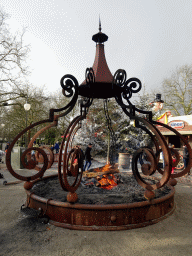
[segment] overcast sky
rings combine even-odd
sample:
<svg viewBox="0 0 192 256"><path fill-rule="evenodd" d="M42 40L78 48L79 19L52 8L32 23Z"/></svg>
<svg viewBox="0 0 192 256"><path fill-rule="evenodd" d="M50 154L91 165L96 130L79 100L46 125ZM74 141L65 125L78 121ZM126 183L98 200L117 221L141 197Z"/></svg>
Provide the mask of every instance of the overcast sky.
<svg viewBox="0 0 192 256"><path fill-rule="evenodd" d="M177 66L188 64L192 64L192 0L93 0L26 0L1 0L0 5L7 13L11 15L10 26L14 29L27 27L26 42L31 44L31 54L29 62L32 72L31 82L39 86L46 85L49 91L53 91L60 88L59 82L61 77L68 73L74 75L80 83L84 80L85 69L93 65L95 54L95 42L92 41L92 35L98 33L99 14L101 18L102 32L107 34L109 38L105 45L105 51L107 62L113 75L118 68L125 69L129 78L135 76L145 83L147 89L153 88L158 91L163 79L170 76Z"/></svg>

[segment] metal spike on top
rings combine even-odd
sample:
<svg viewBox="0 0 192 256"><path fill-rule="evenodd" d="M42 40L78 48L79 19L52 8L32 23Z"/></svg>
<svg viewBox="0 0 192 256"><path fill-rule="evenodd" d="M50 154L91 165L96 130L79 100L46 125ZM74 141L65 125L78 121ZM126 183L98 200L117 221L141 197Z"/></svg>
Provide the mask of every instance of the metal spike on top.
<svg viewBox="0 0 192 256"><path fill-rule="evenodd" d="M99 33L98 33L94 35L93 34L92 40L96 42L97 43L101 44L107 41L108 40L108 36L105 34L101 32L101 24L100 15L99 17Z"/></svg>
<svg viewBox="0 0 192 256"><path fill-rule="evenodd" d="M99 31L100 33L102 29L101 26L100 14L99 17Z"/></svg>

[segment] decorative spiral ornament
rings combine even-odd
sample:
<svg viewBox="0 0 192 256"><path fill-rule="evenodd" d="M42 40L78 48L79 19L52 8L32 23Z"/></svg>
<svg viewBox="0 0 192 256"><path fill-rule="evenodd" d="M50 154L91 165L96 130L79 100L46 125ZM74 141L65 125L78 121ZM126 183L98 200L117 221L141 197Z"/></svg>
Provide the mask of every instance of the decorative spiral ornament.
<svg viewBox="0 0 192 256"><path fill-rule="evenodd" d="M68 97L72 97L74 95L74 91L76 91L78 87L78 82L76 78L74 76L70 75L66 75L62 77L60 81L61 87L63 88L63 92L64 96Z"/></svg>
<svg viewBox="0 0 192 256"><path fill-rule="evenodd" d="M54 160L54 156L53 152L50 148L50 147L44 145L39 148L42 149L43 149L47 156L48 160L48 164L47 169L51 168L51 167L53 164ZM39 163L43 163L44 162L44 158L42 154L41 155L39 151L36 151L35 154L36 161ZM39 171L40 171L40 168L37 166L34 168Z"/></svg>
<svg viewBox="0 0 192 256"><path fill-rule="evenodd" d="M95 81L95 77L94 70L91 68L87 68L85 74L86 83L89 84L93 84Z"/></svg>
<svg viewBox="0 0 192 256"><path fill-rule="evenodd" d="M126 71L122 69L118 69L115 73L113 77L113 84L114 84L121 87L123 86L126 80L127 74L126 76Z"/></svg>
<svg viewBox="0 0 192 256"><path fill-rule="evenodd" d="M147 156L147 160L151 163L149 164L141 165L141 171L146 175L153 175L157 168L157 162L156 158L155 153L153 153L152 149L142 148L136 151L133 156L132 163L132 168L133 174L139 184L143 187L148 190L154 190L160 188L165 185L168 181L171 175L171 163L172 161L170 152L167 144L164 138L155 126L147 120L139 117L135 117L135 121L136 120L142 123L153 133L157 140L159 145L162 149L162 151L165 157L164 156L165 166L164 171L162 174L162 178L155 184L151 184L145 179L141 176L138 167L138 162L141 155L141 154L145 153Z"/></svg>
<svg viewBox="0 0 192 256"><path fill-rule="evenodd" d="M122 94L124 99L128 101L132 96L133 93L136 93L140 91L142 86L141 83L141 81L139 79L135 78L131 78L129 79L128 79L125 83L123 87L123 94Z"/></svg>
<svg viewBox="0 0 192 256"><path fill-rule="evenodd" d="M33 151L38 151L42 156L44 160L43 163L43 165L39 170L37 174L30 176L24 176L19 174L14 171L11 165L9 166L9 170L12 175L16 178L20 180L27 181L34 180L38 178L42 177L47 168L48 164L48 159L46 153L42 149L34 147L30 147L32 148L27 148L23 153L21 157L21 161L24 168L29 170L34 169L35 169L38 163L33 155Z"/></svg>
<svg viewBox="0 0 192 256"><path fill-rule="evenodd" d="M141 81L137 78L131 78L126 81L126 77L127 77L125 70L120 69L116 71L113 77L113 88L117 91L115 97L116 100L119 105L124 109L130 108L128 107L131 105L132 105L129 100L132 96L133 93L136 93L140 91L142 86Z"/></svg>
<svg viewBox="0 0 192 256"><path fill-rule="evenodd" d="M82 157L81 151L78 149L73 148L69 153L68 157L66 162L64 158L63 176L65 186L66 190L67 191L71 192L75 192L80 184L83 172L83 165L80 166L80 160Z"/></svg>
<svg viewBox="0 0 192 256"><path fill-rule="evenodd" d="M143 174L149 176L154 174L157 168L157 160L155 155L153 151L149 148L141 148L137 150L137 154L139 155L139 159L141 166L141 170Z"/></svg>
<svg viewBox="0 0 192 256"><path fill-rule="evenodd" d="M83 167L82 154L81 150L77 148L73 148L69 151L68 149L71 144L71 140L73 137L75 131L79 124L79 122L85 118L85 116L78 116L71 122L66 131L64 135L60 148L58 167L58 173L60 184L63 189L63 190L68 191L74 193L77 189L80 184L83 172ZM61 164L63 158L63 166ZM64 151L64 156L63 153L63 149ZM61 168L63 167L63 171Z"/></svg>
<svg viewBox="0 0 192 256"><path fill-rule="evenodd" d="M128 79L125 83L125 87L129 88L130 89L132 93L138 93L141 89L142 85L140 80L137 78L132 78Z"/></svg>
<svg viewBox="0 0 192 256"><path fill-rule="evenodd" d="M29 147L22 153L21 160L23 164L24 168L31 170L32 169L37 169L35 170L39 172L37 174L29 176L23 176L17 173L17 171L13 170L12 164L11 161L11 154L14 150L14 147L17 141L28 131L36 126L40 125L49 121L49 118L48 120L44 120L34 123L27 127L16 136L10 145L7 151L6 156L6 164L7 168L12 175L16 178L21 180L28 181L36 179L43 176L43 175L47 168L48 164L48 159L46 153L41 148L32 147L32 142ZM34 152L38 151L42 156L43 162L43 168L42 165L38 166L38 161L35 160L37 159L33 159L33 150Z"/></svg>

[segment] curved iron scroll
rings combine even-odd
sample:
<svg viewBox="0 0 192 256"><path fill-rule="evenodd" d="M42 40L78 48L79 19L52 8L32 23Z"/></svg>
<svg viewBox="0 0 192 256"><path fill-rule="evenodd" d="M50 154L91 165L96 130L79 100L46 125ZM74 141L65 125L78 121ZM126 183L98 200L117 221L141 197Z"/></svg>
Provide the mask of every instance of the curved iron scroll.
<svg viewBox="0 0 192 256"><path fill-rule="evenodd" d="M135 127L140 128L148 134L151 138L155 144L156 152L151 152L151 149L140 149L134 154L133 159L133 172L139 184L146 188L150 190L155 189L164 185L168 181L170 177L173 178L180 177L184 175L189 172L192 165L192 153L191 148L188 142L184 139L182 135L174 129L164 124L160 124L152 120L152 111L148 111L142 110L133 105L130 100L133 93L136 93L140 91L142 86L140 80L136 78L131 78L127 80L127 76L125 70L120 69L116 71L116 72L113 78L113 88L118 88L115 98L117 102L121 107L124 112L130 119L135 120ZM165 140L158 129L154 125L161 125L174 132L183 142L187 147L189 154L189 162L187 168L178 173L171 174L171 170L172 166L176 165L179 161L177 152L174 153L177 158L176 162L174 165L171 156L171 151L168 146ZM152 161L152 167L142 165L142 171L150 175L155 172L154 168L158 170L163 176L163 177L158 185L153 186L146 184L140 175L137 166L137 162L139 158L144 152ZM163 150L165 165L165 169L163 170L157 165L159 160L159 153ZM136 112L141 113L147 115L147 119L139 118L141 117L136 116ZM167 170L167 166L169 166L169 170Z"/></svg>
<svg viewBox="0 0 192 256"><path fill-rule="evenodd" d="M19 133L12 142L9 147L6 156L6 164L8 169L13 176L18 179L28 181L36 179L42 177L47 168L51 167L52 161L48 161L48 157L43 148L37 148L32 146L34 142L39 135L48 129L52 127L57 126L59 118L67 115L74 107L77 101L78 95L78 83L75 77L71 75L66 75L62 77L60 82L63 89L63 94L67 97L71 97L70 102L65 106L61 108L57 109L50 109L49 114L49 118L32 124ZM37 173L34 175L28 176L24 176L17 173L13 170L11 162L11 153L16 142L27 132L31 129L37 126L46 123L52 123L44 127L34 135L32 139L29 143L28 147L22 154L21 159L23 163L24 168L29 169L36 169ZM36 150L36 159L32 159L32 152ZM38 161L44 164L40 169L37 165ZM58 112L63 112L57 115L54 114Z"/></svg>
<svg viewBox="0 0 192 256"><path fill-rule="evenodd" d="M142 186L148 190L152 190L160 188L166 184L170 178L171 174L171 167L172 167L171 163L172 163L170 151L166 142L163 136L159 131L152 123L145 119L139 117L135 117L135 121L136 120L142 123L154 134L159 145L162 149L164 156L165 166L163 174L162 172L162 177L157 183L153 185L144 180L140 174L137 166L139 157L141 153L147 151L147 153L151 158L154 162L152 165L153 167L151 171L149 171L148 175L150 175L156 171L157 164L157 160L155 155L156 154L152 152L152 149L142 148L135 152L133 156L132 163L132 170L135 177L138 183Z"/></svg>
<svg viewBox="0 0 192 256"><path fill-rule="evenodd" d="M50 168L53 162L53 154L51 159L48 160L45 147L39 148L33 147L34 142L38 136L50 128L57 126L59 118L67 115L74 107L78 99L78 95L88 96L90 97L83 97L79 100L80 106L80 116L77 116L69 125L64 135L59 154L58 174L61 186L65 190L74 193L79 186L82 176L83 171L82 164L80 160L82 156L81 150L76 147L72 148L68 153L69 146L73 147L71 141L80 127L79 124L86 116L87 112L93 101L93 97L97 96L96 92L98 88L93 86L96 84L94 72L92 68L87 68L85 75L86 86L82 90L89 90L89 93L81 94L79 85L77 79L71 75L66 75L61 78L60 82L64 96L71 99L67 105L58 109L50 109L49 114L49 118L35 123L29 126L17 135L9 147L6 157L6 161L7 167L11 174L18 179L28 181L42 177L47 168ZM112 91L111 95L115 98L117 102L121 107L125 114L131 119L135 120L136 127L140 128L148 134L154 142L155 146L155 153L152 149L146 148L141 148L134 153L132 164L132 169L135 177L139 184L148 190L153 190L161 187L168 182L170 178L180 177L189 172L192 165L192 151L190 145L181 134L171 127L164 124L158 123L152 120L152 111L148 111L139 109L132 104L130 100L133 94L139 92L142 87L141 81L137 78L132 78L128 79L125 70L120 69L115 72L112 84L108 87ZM173 165L171 154L171 152L164 138L156 126L158 124L172 131L179 137L187 147L189 154L189 162L187 168L176 174L171 174L171 169ZM25 168L30 170L34 169L38 172L34 175L28 176L22 176L14 171L11 164L11 152L15 144L24 134L34 127L46 123L50 123L39 130L33 137L29 143L28 148L22 153L21 160ZM163 177L155 184L150 184L140 175L137 164L139 159L142 154L146 154L152 165L142 164L141 171L146 175L153 175L157 169ZM162 153L163 151L165 164L164 170L158 167L159 153L162 149ZM146 119L136 116L136 112L138 112L146 115ZM107 104L105 104L105 112L108 119ZM36 151L36 156L34 159L31 152ZM74 178L72 184L70 184L70 177ZM178 155L175 151L177 158L176 165L179 160ZM62 162L63 157L63 170L61 170ZM102 95L106 100L106 95ZM91 90L94 88L93 93ZM38 165L40 162L40 168Z"/></svg>
<svg viewBox="0 0 192 256"><path fill-rule="evenodd" d="M147 114L149 117L149 121L152 121L152 112L150 111L143 110L139 109L134 105L130 102L131 96L132 98L133 93L137 93L141 90L142 86L141 82L138 78L134 78L134 77L127 80L126 79L127 75L125 70L120 69L116 71L113 78L113 90L115 87L120 89L115 91L117 92L115 98L117 102L121 107L123 110L131 119L134 118L135 114L135 112L138 112L143 114ZM129 113L128 111L129 108Z"/></svg>
<svg viewBox="0 0 192 256"><path fill-rule="evenodd" d="M79 160L81 157L81 151L76 148L72 148L68 153L68 149L70 145L71 136L73 136L73 133L80 121L84 119L87 116L82 116L80 115L73 119L73 120L68 127L64 135L61 145L59 154L58 171L58 175L61 187L62 187L64 191L75 192L77 189L80 183L82 177L83 171L83 169L82 162L80 167L79 164ZM68 179L72 176L74 177L74 178L71 185ZM63 167L62 165L62 157L63 158ZM77 162L73 161L77 158ZM79 172L79 166L81 169ZM71 160L70 163L69 165L69 160ZM63 155L63 151L64 149L64 153ZM66 145L65 143L66 140Z"/></svg>

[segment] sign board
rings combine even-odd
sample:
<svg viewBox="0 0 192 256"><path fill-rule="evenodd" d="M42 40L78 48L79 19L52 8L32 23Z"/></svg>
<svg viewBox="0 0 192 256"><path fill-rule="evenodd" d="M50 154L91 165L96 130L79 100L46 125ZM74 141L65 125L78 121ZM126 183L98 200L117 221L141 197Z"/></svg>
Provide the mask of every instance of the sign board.
<svg viewBox="0 0 192 256"><path fill-rule="evenodd" d="M184 122L182 121L172 121L174 122L170 122L169 125L170 126L175 129L183 129L184 127Z"/></svg>

